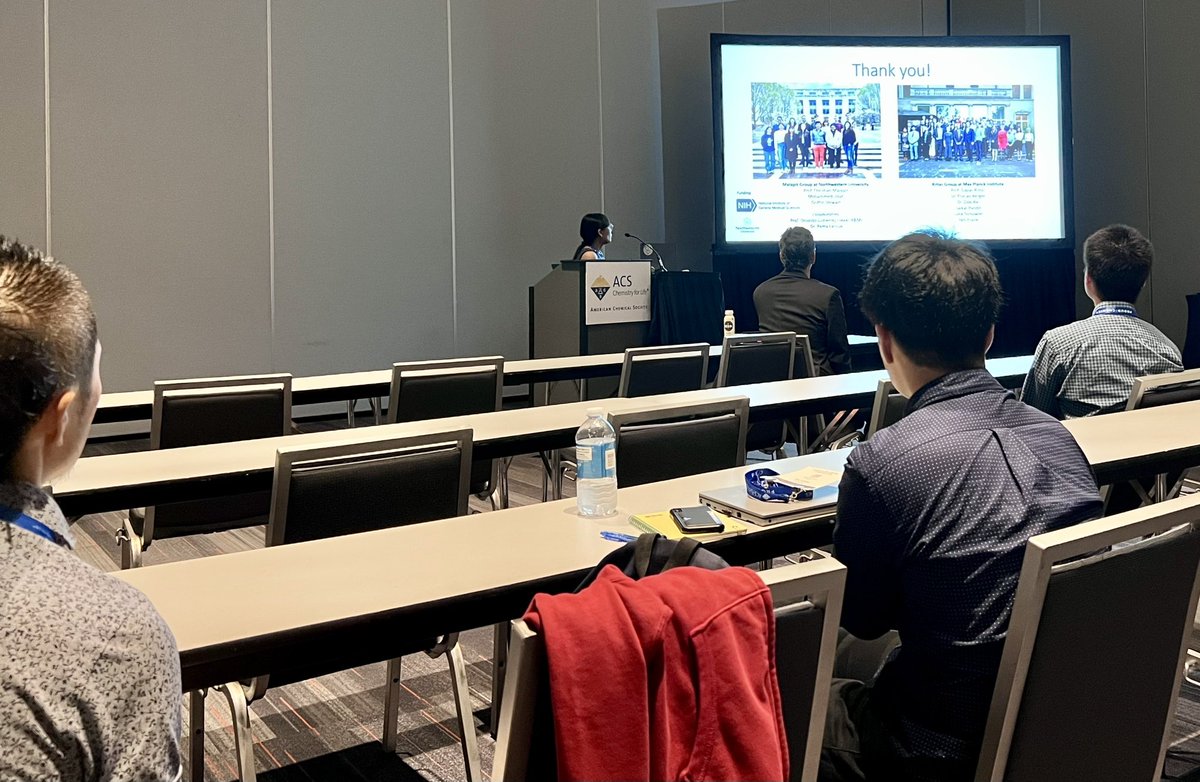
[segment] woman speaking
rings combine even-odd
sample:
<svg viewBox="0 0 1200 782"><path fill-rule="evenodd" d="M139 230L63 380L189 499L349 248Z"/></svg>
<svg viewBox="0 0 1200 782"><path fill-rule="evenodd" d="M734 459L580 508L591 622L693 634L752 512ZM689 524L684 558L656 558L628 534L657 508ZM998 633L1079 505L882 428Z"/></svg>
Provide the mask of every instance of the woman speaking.
<svg viewBox="0 0 1200 782"><path fill-rule="evenodd" d="M583 216L580 225L580 234L581 242L575 251L572 260L586 261L605 260L603 247L613 240L613 225L606 215L599 213L590 213Z"/></svg>

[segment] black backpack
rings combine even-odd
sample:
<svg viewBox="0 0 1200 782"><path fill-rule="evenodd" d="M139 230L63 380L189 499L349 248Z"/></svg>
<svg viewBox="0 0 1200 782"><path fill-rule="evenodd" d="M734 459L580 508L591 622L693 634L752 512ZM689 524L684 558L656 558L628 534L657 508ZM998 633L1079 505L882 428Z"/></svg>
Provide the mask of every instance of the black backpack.
<svg viewBox="0 0 1200 782"><path fill-rule="evenodd" d="M660 573L675 567L693 566L711 570L720 570L730 566L722 557L706 549L694 539L671 540L657 533L643 533L634 541L629 542L607 555L588 574L575 591L581 591L592 583L604 567L611 564L631 578L636 579Z"/></svg>

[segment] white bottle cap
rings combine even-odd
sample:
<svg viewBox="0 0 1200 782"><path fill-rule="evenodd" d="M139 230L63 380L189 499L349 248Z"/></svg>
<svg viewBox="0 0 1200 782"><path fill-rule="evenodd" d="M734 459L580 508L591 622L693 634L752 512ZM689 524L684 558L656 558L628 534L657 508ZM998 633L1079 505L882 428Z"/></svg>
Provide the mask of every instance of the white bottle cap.
<svg viewBox="0 0 1200 782"><path fill-rule="evenodd" d="M726 309L728 310L725 310L725 315L733 315L734 313L734 311L730 309Z"/></svg>
<svg viewBox="0 0 1200 782"><path fill-rule="evenodd" d="M603 416L603 407L591 407L586 409L586 414L590 417L598 417Z"/></svg>

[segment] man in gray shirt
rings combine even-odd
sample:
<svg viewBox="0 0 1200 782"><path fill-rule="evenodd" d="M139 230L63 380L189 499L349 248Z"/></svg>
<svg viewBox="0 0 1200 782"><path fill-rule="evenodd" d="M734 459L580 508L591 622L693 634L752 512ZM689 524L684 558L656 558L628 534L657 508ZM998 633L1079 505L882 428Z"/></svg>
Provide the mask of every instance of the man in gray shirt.
<svg viewBox="0 0 1200 782"><path fill-rule="evenodd" d="M75 556L73 535L56 503L41 487L71 469L82 451L101 391L96 320L86 293L75 274L34 249L0 237L0 596L0 780L178 780L181 774L181 687L178 655L173 636L150 602L139 591L98 571Z"/></svg>
<svg viewBox="0 0 1200 782"><path fill-rule="evenodd" d="M1095 232L1084 242L1084 288L1095 307L1091 317L1048 331L1040 341L1022 391L1022 401L1062 420L1124 410L1135 378L1183 370L1179 349L1154 326L1140 319L1133 305L1150 274L1154 248L1138 230L1124 225L1112 225Z"/></svg>

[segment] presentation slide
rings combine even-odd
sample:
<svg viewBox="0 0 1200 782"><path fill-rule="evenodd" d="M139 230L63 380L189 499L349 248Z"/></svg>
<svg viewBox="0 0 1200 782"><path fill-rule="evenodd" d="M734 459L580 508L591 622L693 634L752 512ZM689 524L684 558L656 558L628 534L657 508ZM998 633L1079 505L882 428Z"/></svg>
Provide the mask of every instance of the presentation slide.
<svg viewBox="0 0 1200 782"><path fill-rule="evenodd" d="M727 42L714 39L713 55L721 77L714 86L717 156L724 170L717 184L718 239L726 243L773 242L792 224L810 228L818 242L884 242L918 229L940 229L967 240L1061 240L1067 237L1062 134L1062 49L1056 45L864 45L816 44L808 38L786 43Z"/></svg>

